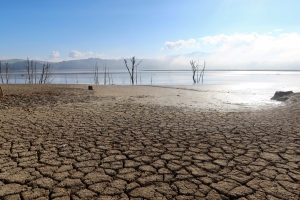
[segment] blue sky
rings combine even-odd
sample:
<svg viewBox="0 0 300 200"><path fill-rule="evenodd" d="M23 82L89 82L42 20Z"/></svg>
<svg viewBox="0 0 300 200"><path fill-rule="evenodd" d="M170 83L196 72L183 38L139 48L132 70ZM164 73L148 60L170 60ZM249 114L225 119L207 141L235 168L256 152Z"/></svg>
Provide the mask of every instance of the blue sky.
<svg viewBox="0 0 300 200"><path fill-rule="evenodd" d="M295 63L299 62L300 56L300 13L300 0L229 0L162 0L158 1L152 0L68 0L25 0L1 0L0 5L0 59L25 58L55 61L94 57L105 58L120 58L135 55L140 58L161 58L167 55L187 54L195 51L210 52L211 56L207 59L213 62L227 63L227 65L263 62L267 63L291 61ZM183 58L177 62L187 62Z"/></svg>

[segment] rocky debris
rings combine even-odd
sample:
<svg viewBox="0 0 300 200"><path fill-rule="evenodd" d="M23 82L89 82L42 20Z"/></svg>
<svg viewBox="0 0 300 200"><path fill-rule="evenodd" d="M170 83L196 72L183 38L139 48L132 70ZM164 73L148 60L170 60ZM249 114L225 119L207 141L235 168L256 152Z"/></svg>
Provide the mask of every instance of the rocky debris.
<svg viewBox="0 0 300 200"><path fill-rule="evenodd" d="M274 95L271 99L271 100L284 101L288 100L289 98L293 93L293 91L276 91Z"/></svg>

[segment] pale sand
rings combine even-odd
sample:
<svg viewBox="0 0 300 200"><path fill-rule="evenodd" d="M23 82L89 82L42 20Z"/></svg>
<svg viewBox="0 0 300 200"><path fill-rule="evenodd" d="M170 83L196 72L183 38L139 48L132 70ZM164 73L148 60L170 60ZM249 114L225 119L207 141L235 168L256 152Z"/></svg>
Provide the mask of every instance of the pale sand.
<svg viewBox="0 0 300 200"><path fill-rule="evenodd" d="M300 103L279 104L267 100L272 96L264 97L249 93L243 94L225 87L206 86L202 87L172 86L165 87L141 86L93 86L95 90L87 91L87 85L1 85L5 98L0 100L0 199L148 199L299 199L300 183Z"/></svg>

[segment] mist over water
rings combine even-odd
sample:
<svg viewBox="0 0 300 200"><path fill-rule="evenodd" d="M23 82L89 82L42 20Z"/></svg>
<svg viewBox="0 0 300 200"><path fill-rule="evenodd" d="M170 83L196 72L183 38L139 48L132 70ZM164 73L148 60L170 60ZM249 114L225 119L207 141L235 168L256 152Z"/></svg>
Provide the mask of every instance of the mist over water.
<svg viewBox="0 0 300 200"><path fill-rule="evenodd" d="M263 84L290 86L300 85L300 71L205 71L203 80L203 85L235 85L251 83L254 84ZM193 85L192 75L192 71L138 71L136 78L137 80L137 85ZM52 84L94 84L94 75L92 71L87 71L69 70L67 71L56 71L52 73L50 80ZM127 71L111 71L106 79L106 84L125 85L130 85L129 75ZM15 83L20 84L24 84L26 80L26 76L24 71L13 71L11 75L9 83L13 84ZM99 71L99 83L103 85L104 83L104 73Z"/></svg>
<svg viewBox="0 0 300 200"><path fill-rule="evenodd" d="M178 92L187 92L185 97L192 101L200 101L195 105L208 105L207 102L218 102L218 105L226 105L237 108L244 107L258 108L272 106L281 104L281 102L269 100L276 91L287 91L300 92L300 71L205 71L202 85L202 79L199 84L193 84L192 71L138 71L136 78L138 85L150 85L163 88L166 87ZM51 84L85 84L94 85L94 75L92 71L87 71L69 70L67 71L55 71L50 78ZM127 71L111 71L106 78L106 85L130 85L129 75ZM14 71L11 75L9 84L24 84L26 80L25 71ZM99 85L104 85L104 73L99 71ZM205 98L205 102L201 101Z"/></svg>

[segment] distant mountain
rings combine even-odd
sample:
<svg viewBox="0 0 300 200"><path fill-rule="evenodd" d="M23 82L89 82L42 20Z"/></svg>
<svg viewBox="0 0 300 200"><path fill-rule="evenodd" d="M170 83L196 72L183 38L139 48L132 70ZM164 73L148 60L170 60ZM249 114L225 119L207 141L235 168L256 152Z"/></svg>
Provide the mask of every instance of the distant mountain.
<svg viewBox="0 0 300 200"><path fill-rule="evenodd" d="M1 61L2 69L2 71L5 66L5 63L9 63L10 69L11 70L25 70L25 64L26 60L18 59L13 59L9 60L0 60ZM38 61L33 61L37 63L37 68L38 68L42 67L42 63L44 62Z"/></svg>
<svg viewBox="0 0 300 200"><path fill-rule="evenodd" d="M22 62L26 60L18 59L11 59L9 60L0 60L2 63L2 64L7 63L12 64L18 62Z"/></svg>
<svg viewBox="0 0 300 200"><path fill-rule="evenodd" d="M195 60L199 58L200 59L204 59L211 55L211 53L209 53L198 51L196 51L189 54L184 55L187 56L187 57L195 59Z"/></svg>
<svg viewBox="0 0 300 200"><path fill-rule="evenodd" d="M189 60L193 59L194 60L200 59L201 60L206 58L210 54L206 53L196 51L198 52L193 52L189 54L183 55L174 55L164 56L153 59L142 59L142 63L138 66L138 70L185 70L185 69L189 70L190 68ZM92 58L88 58L90 59L73 60L57 62L53 62L52 65L54 70L71 70L69 69L76 70L93 70L96 65L96 63L100 70L105 65L111 70L123 70L121 71L127 70L124 63L123 59L108 59ZM25 64L26 60L18 59L12 59L10 60L1 60L2 68L4 67L4 63L9 63L11 70L25 70ZM36 60L37 68L41 68L44 62L45 61L40 61ZM131 63L128 58L128 66L130 67ZM137 62L141 61L137 58Z"/></svg>

